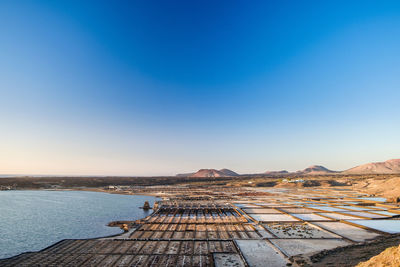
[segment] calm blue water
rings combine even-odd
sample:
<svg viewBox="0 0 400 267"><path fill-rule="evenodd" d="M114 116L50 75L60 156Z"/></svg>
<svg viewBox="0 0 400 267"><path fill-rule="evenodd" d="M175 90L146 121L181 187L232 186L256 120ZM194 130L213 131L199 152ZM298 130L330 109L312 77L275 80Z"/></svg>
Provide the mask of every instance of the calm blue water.
<svg viewBox="0 0 400 267"><path fill-rule="evenodd" d="M137 196L78 191L0 191L0 258L9 257L23 252L40 250L60 240L70 238L92 238L122 233L119 228L106 226L110 221L121 220L136 220L148 215L152 212L139 209L147 199L151 204L157 199L150 196Z"/></svg>

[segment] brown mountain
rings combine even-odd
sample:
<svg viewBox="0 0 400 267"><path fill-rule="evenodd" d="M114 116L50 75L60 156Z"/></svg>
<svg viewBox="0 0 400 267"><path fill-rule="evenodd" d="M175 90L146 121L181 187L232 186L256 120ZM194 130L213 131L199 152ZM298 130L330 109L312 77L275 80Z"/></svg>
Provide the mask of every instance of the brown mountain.
<svg viewBox="0 0 400 267"><path fill-rule="evenodd" d="M200 169L200 170L193 174L188 177L226 177L239 176L237 173L232 171L228 169L223 169L219 170L213 169Z"/></svg>
<svg viewBox="0 0 400 267"><path fill-rule="evenodd" d="M387 174L400 173L400 159L393 159L382 162L369 163L352 168L345 171L342 173L355 174L371 174L376 173Z"/></svg>
<svg viewBox="0 0 400 267"><path fill-rule="evenodd" d="M224 168L226 169L223 169L219 170L219 171L228 176L232 177L239 176L239 174L231 170Z"/></svg>
<svg viewBox="0 0 400 267"><path fill-rule="evenodd" d="M328 174L335 173L335 171L330 170L322 166L318 165L313 165L301 171L296 172L300 174L311 175L315 175Z"/></svg>
<svg viewBox="0 0 400 267"><path fill-rule="evenodd" d="M290 173L286 170L281 170L283 171L267 171L262 174L271 175L279 175L284 174L288 174Z"/></svg>
<svg viewBox="0 0 400 267"><path fill-rule="evenodd" d="M268 171L262 174L243 174L242 176L249 176L264 175L266 176L291 174L304 175L319 175L339 173L350 174L372 174L376 173L387 174L400 173L400 159L392 159L384 162L380 162L370 163L358 166L347 170L342 172L333 171L328 169L323 166L318 165L314 165L302 170L295 172L289 172L285 170L279 171ZM201 169L194 173L177 174L176 176L181 177L231 177L240 176L240 175L235 172L228 169L223 169L219 170L213 169Z"/></svg>

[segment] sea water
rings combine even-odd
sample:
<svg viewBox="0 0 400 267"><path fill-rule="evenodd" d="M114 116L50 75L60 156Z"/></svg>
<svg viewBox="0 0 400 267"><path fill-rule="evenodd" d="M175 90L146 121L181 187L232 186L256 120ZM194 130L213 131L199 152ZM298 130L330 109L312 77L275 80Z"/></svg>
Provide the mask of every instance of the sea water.
<svg viewBox="0 0 400 267"><path fill-rule="evenodd" d="M146 200L153 204L156 198L151 196L131 195L124 195L82 191L18 191L0 191L0 258L5 258L29 251L38 251L63 239L73 239L92 238L113 235L121 233L120 228L106 226L110 221L123 220L136 220L145 217L151 213L140 208Z"/></svg>

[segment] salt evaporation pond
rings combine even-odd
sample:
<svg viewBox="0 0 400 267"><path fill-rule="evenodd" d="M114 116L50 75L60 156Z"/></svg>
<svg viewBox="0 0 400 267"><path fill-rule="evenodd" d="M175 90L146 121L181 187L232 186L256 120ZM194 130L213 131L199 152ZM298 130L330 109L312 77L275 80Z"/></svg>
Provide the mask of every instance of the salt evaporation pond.
<svg viewBox="0 0 400 267"><path fill-rule="evenodd" d="M350 222L367 227L391 234L400 233L400 220L347 220Z"/></svg>
<svg viewBox="0 0 400 267"><path fill-rule="evenodd" d="M355 199L366 200L380 202L386 202L387 199L386 198L378 197L359 197L361 198L357 198Z"/></svg>

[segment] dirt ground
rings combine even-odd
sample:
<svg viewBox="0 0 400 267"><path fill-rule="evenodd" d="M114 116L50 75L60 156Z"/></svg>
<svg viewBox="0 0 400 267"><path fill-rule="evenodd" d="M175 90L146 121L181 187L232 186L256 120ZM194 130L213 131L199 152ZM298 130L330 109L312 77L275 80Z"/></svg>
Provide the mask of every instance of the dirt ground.
<svg viewBox="0 0 400 267"><path fill-rule="evenodd" d="M367 242L363 244L353 245L345 247L341 247L330 250L320 252L316 254L309 257L304 256L295 258L296 263L292 266L334 267L353 267L360 263L364 262L377 255L384 251L386 249L395 246L399 246L400 242L400 235L396 234L389 237L382 237L377 239L373 241ZM369 265L361 265L364 267ZM370 265L372 266L380 266L378 265Z"/></svg>
<svg viewBox="0 0 400 267"><path fill-rule="evenodd" d="M355 267L375 267L392 266L396 267L400 266L400 245L388 248L378 255L373 257L369 260L365 262L359 264Z"/></svg>
<svg viewBox="0 0 400 267"><path fill-rule="evenodd" d="M400 177L393 177L395 178L381 179L368 179L354 183L353 188L354 190L361 191L366 193L384 197L391 201L396 202L396 198L400 198Z"/></svg>

